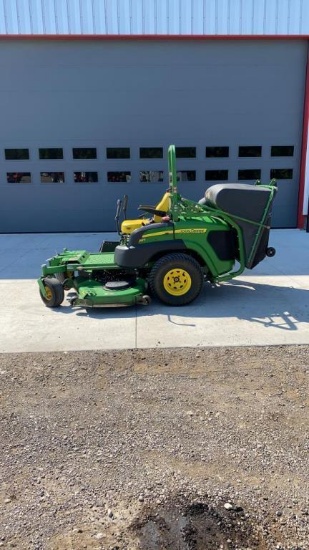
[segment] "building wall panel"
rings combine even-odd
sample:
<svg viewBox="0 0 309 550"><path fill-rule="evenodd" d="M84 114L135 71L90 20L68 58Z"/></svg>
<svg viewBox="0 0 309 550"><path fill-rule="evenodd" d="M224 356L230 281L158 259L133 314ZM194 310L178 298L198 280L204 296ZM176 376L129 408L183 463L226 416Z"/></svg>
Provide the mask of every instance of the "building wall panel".
<svg viewBox="0 0 309 550"><path fill-rule="evenodd" d="M282 34L309 35L309 2L302 0L0 0L0 34L122 34L137 35L141 34L196 35L202 34L211 35L235 35Z"/></svg>
<svg viewBox="0 0 309 550"><path fill-rule="evenodd" d="M42 13L43 33L46 34L55 34L57 33L56 22L56 15L55 4L50 2L49 0L42 0L41 9L42 9Z"/></svg>
<svg viewBox="0 0 309 550"><path fill-rule="evenodd" d="M279 14L278 11L278 2L274 0L268 4L265 4L265 10L264 21L263 34L279 34L278 23L278 16L280 16L281 20L286 21L286 12L284 11Z"/></svg>
<svg viewBox="0 0 309 550"><path fill-rule="evenodd" d="M198 1L192 3L192 9L191 14L192 12L191 27L191 35L193 32L193 28L195 32L195 33L201 36L204 32L204 5L203 0L196 0Z"/></svg>
<svg viewBox="0 0 309 550"><path fill-rule="evenodd" d="M0 34L7 34L7 28L6 17L5 13L4 0L0 0Z"/></svg>
<svg viewBox="0 0 309 550"><path fill-rule="evenodd" d="M56 25L57 30L57 34L65 34L67 28L71 30L71 22L69 17L68 16L67 2L64 0L59 2L59 0L55 0Z"/></svg>
<svg viewBox="0 0 309 550"><path fill-rule="evenodd" d="M204 3L204 27L203 34L209 34L213 33L217 34L217 30L218 26L216 16L216 3L210 2L208 3Z"/></svg>
<svg viewBox="0 0 309 550"><path fill-rule="evenodd" d="M169 19L168 3L163 3L159 1L157 1L156 8L157 17L156 34L160 34L160 30L162 30L162 34L169 34ZM148 28L152 28L147 26L146 26L144 30L145 35L146 34L148 30ZM133 22L133 29L135 28L134 21Z"/></svg>
<svg viewBox="0 0 309 550"><path fill-rule="evenodd" d="M93 6L94 28L94 33L97 34L107 34L106 17L105 7L105 3L98 0L94 2Z"/></svg>
<svg viewBox="0 0 309 550"><path fill-rule="evenodd" d="M131 17L130 4L129 0L118 0L118 9L117 14L118 26L118 30L119 34L123 34L126 35L131 33ZM120 16L121 13L121 18Z"/></svg>
<svg viewBox="0 0 309 550"><path fill-rule="evenodd" d="M28 8L29 14L29 27L27 27L23 30L21 30L21 34L41 34L44 32L43 27L43 16L41 0L29 0L24 3L24 9ZM12 30L7 30L7 34L14 34L15 29L10 29ZM64 21L65 29L67 26L67 19L65 16Z"/></svg>
<svg viewBox="0 0 309 550"><path fill-rule="evenodd" d="M190 2L185 2L185 0L180 0L179 7L179 34L191 34L192 32L192 3Z"/></svg>
<svg viewBox="0 0 309 550"><path fill-rule="evenodd" d="M145 29L149 29L149 34L157 34L158 25L159 7L162 5L156 1L149 4L144 1L140 3L141 4L132 2L132 9L136 4L137 10L137 14L139 18L139 24L141 29L143 33L145 33ZM135 21L135 17L131 17L130 34L132 34L132 29ZM167 12L163 12L162 15L163 15L162 20L163 22L164 14Z"/></svg>
<svg viewBox="0 0 309 550"><path fill-rule="evenodd" d="M266 8L266 0L262 0L259 2L255 2L255 0L251 0L251 7L250 20L251 30L250 34L258 34L262 35L265 34L265 30Z"/></svg>
<svg viewBox="0 0 309 550"><path fill-rule="evenodd" d="M299 25L300 30L300 34L309 34L308 30L309 24L309 3L305 0L303 0L303 1L300 8L298 5L296 9L299 9L300 15L300 27ZM292 4L293 9L294 9L294 5ZM291 10L292 12L292 7Z"/></svg>

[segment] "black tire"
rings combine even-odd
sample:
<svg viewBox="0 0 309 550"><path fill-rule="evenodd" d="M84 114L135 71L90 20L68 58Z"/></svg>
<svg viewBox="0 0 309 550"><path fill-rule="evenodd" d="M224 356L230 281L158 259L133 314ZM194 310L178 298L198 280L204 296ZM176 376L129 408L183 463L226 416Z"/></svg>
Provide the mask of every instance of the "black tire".
<svg viewBox="0 0 309 550"><path fill-rule="evenodd" d="M64 290L62 285L57 278L45 278L43 282L46 289L47 294L46 298L40 291L40 295L43 302L46 306L51 308L55 308L60 306L64 299Z"/></svg>
<svg viewBox="0 0 309 550"><path fill-rule="evenodd" d="M272 247L268 247L266 251L266 256L269 257L274 257L276 253L276 249Z"/></svg>
<svg viewBox="0 0 309 550"><path fill-rule="evenodd" d="M54 276L62 285L64 290L69 290L73 287L72 286L70 283L71 277L69 274L69 272L61 272L54 274ZM66 281L68 281L67 285L66 282ZM70 272L71 274L72 276L72 272Z"/></svg>
<svg viewBox="0 0 309 550"><path fill-rule="evenodd" d="M174 306L180 306L189 304L198 297L202 289L204 278L202 270L198 262L193 258L185 254L179 253L172 253L163 257L156 262L152 268L149 278L149 284L151 292L161 301L166 304Z"/></svg>

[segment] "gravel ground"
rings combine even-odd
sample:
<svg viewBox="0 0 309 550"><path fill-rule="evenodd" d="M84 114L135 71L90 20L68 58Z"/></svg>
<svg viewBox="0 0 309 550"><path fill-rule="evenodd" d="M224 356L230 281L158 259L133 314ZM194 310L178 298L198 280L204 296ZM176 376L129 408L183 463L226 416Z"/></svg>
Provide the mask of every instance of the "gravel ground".
<svg viewBox="0 0 309 550"><path fill-rule="evenodd" d="M0 531L0 546L4 548L60 550L79 549L135 550L140 549L210 550L214 549L309 550L309 362L308 345L252 348L163 349L90 352L9 354L0 355L1 440Z"/></svg>

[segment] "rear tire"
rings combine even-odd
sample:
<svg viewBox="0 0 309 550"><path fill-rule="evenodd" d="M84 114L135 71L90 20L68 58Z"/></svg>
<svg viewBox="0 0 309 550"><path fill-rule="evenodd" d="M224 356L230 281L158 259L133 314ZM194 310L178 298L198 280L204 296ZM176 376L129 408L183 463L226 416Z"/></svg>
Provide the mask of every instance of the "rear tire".
<svg viewBox="0 0 309 550"><path fill-rule="evenodd" d="M177 306L187 305L197 298L202 289L204 278L202 270L198 262L193 258L185 254L179 253L173 253L165 256L158 260L154 265L150 273L149 280L149 284L151 291L159 300L168 305Z"/></svg>
<svg viewBox="0 0 309 550"><path fill-rule="evenodd" d="M43 296L40 290L40 295L43 302L46 306L51 308L55 308L60 306L64 299L64 290L62 285L57 278L45 278L43 282L46 292L46 296Z"/></svg>

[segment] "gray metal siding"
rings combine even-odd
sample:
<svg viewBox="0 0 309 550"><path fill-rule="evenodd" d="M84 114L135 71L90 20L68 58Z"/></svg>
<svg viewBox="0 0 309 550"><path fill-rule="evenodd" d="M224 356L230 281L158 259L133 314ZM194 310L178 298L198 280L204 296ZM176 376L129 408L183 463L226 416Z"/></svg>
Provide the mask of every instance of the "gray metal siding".
<svg viewBox="0 0 309 550"><path fill-rule="evenodd" d="M302 0L130 0L0 0L0 34L105 34L117 35L121 34L134 35L138 34L221 35L255 35L259 34L282 35L309 35L309 2Z"/></svg>
<svg viewBox="0 0 309 550"><path fill-rule="evenodd" d="M116 198L128 192L130 198L129 215L135 216L138 203L155 203L168 185L166 151L170 143L197 148L197 159L178 159L178 170L197 170L197 181L181 183L181 191L190 198L199 199L211 183L205 181L205 169L229 169L229 181L237 181L238 168L261 168L263 181L268 182L271 167L294 168L293 180L279 180L279 191L274 212L275 226L295 227L296 220L306 58L307 44L301 41L249 41L170 42L166 41L138 42L31 42L0 42L0 156L0 232L99 231L114 230L114 205ZM38 147L63 147L64 160L44 161L38 158ZM4 161L4 148L30 148L30 161ZM106 160L105 147L131 147L131 160ZM97 147L97 160L72 160L72 147ZM264 148L262 158L238 158L238 145L260 145ZM270 158L270 145L295 145L294 158ZM98 171L99 183L73 183L73 170ZM164 170L164 183L140 183L139 170ZM133 177L130 183L107 183L106 173L113 170L130 170ZM40 171L64 171L66 183L40 184ZM205 146L230 146L230 158L205 159ZM156 160L139 159L139 147L164 147L164 158ZM6 183L6 172L32 172L32 183Z"/></svg>

